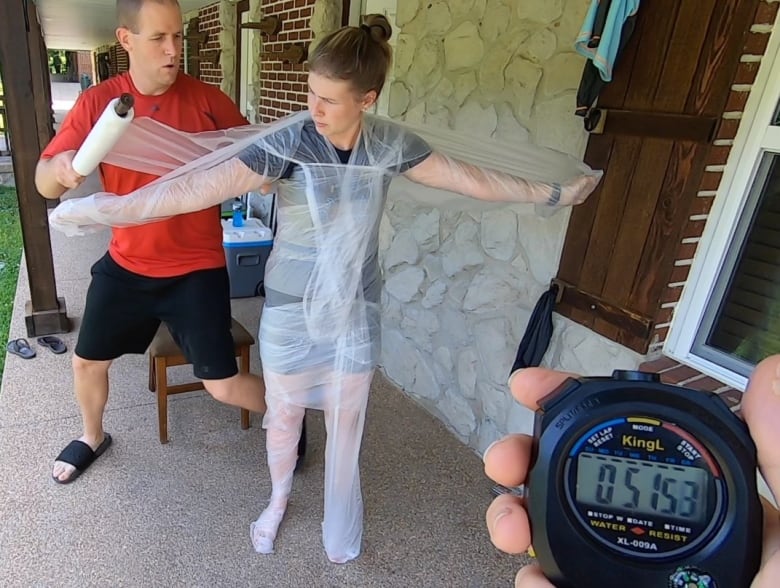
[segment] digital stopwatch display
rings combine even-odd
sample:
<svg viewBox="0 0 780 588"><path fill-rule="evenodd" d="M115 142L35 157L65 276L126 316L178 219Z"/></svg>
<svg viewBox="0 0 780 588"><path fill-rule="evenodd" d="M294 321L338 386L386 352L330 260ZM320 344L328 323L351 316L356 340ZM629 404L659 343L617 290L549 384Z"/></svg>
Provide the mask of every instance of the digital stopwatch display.
<svg viewBox="0 0 780 588"><path fill-rule="evenodd" d="M634 588L686 588L694 586L713 588L749 588L760 566L762 547L762 510L756 484L756 450L746 426L716 394L664 384L658 374L616 370L611 377L568 379L539 401L534 420L533 453L525 494L535 554L545 576L557 588L599 588L623 586Z"/></svg>
<svg viewBox="0 0 780 588"><path fill-rule="evenodd" d="M718 465L706 448L692 435L675 424L644 416L634 416L605 421L583 433L573 444L564 467L565 494L574 517L590 537L616 551L644 558L663 557L680 554L695 548L708 538L721 520L727 505L726 488Z"/></svg>

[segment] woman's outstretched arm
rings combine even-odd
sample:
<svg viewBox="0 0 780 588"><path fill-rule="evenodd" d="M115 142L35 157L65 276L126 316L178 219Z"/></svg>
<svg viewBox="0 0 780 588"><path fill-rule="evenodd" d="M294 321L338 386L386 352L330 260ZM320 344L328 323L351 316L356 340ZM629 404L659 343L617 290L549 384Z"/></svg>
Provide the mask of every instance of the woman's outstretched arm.
<svg viewBox="0 0 780 588"><path fill-rule="evenodd" d="M98 193L82 199L65 200L50 215L51 225L67 233L78 234L89 231L89 227L98 226L124 227L158 221L177 215L194 212L212 207L234 197L256 189L267 182L266 178L252 170L237 157L208 169L195 171L168 181L148 185L123 196L106 193Z"/></svg>
<svg viewBox="0 0 780 588"><path fill-rule="evenodd" d="M513 203L526 203L545 204L553 206L565 206L581 204L595 188L601 178L601 174L578 176L562 184L538 182L511 175L506 173L470 164L434 151L423 161L405 172L405 176L415 182L427 186L451 191L480 200Z"/></svg>

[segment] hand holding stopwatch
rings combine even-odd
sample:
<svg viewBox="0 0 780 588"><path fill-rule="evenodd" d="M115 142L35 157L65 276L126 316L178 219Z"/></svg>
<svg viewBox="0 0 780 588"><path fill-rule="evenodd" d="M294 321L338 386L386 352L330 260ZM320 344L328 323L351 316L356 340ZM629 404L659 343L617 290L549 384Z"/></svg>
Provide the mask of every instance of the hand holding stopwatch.
<svg viewBox="0 0 780 588"><path fill-rule="evenodd" d="M756 450L746 426L716 395L661 383L656 374L616 371L611 378L570 379L541 401L535 419L533 467L528 478L528 509L536 555L546 576L559 588L748 588L759 568L762 542L762 512L756 485Z"/></svg>

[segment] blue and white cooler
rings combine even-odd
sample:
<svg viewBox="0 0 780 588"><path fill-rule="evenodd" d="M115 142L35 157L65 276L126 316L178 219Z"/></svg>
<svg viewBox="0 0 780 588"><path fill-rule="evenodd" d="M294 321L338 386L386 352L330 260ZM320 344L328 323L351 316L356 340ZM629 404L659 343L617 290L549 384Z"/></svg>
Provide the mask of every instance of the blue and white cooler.
<svg viewBox="0 0 780 588"><path fill-rule="evenodd" d="M230 282L230 292L231 298L253 297L262 294L265 266L273 244L273 235L271 229L265 226L259 219L253 218L244 219L243 226L234 226L233 221L229 219L222 220L223 232L223 242Z"/></svg>

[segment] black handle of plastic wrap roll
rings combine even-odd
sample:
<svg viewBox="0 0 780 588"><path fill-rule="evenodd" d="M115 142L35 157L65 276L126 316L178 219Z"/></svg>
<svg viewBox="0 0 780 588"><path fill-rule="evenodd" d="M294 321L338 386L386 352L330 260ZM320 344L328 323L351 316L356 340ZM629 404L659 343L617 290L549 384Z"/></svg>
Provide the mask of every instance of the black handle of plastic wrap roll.
<svg viewBox="0 0 780 588"><path fill-rule="evenodd" d="M115 111L117 115L121 117L125 117L133 106L134 104L134 99L132 95L128 93L123 93L120 97L118 101L115 106Z"/></svg>

